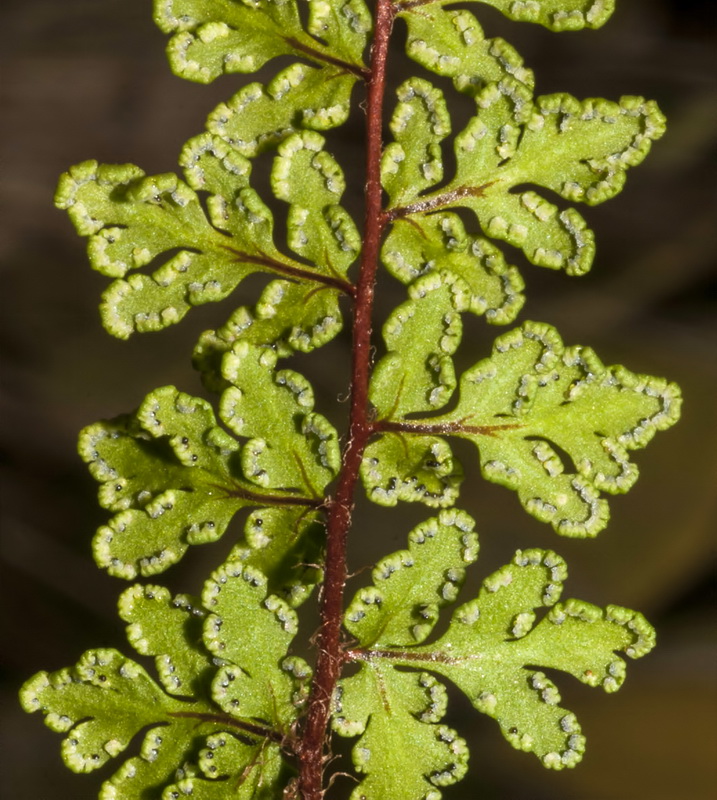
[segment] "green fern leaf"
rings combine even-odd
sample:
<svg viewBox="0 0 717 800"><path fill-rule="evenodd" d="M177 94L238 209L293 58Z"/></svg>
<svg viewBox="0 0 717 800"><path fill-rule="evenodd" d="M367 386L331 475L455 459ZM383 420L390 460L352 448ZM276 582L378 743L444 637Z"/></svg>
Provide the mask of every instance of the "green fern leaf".
<svg viewBox="0 0 717 800"><path fill-rule="evenodd" d="M432 422L438 426L457 424L461 435L478 445L484 477L517 490L524 508L539 519L550 522L559 534L573 536L593 536L606 525L608 510L606 501L599 498L599 492L626 493L638 477L637 467L629 461L628 450L644 447L658 430L665 430L677 421L680 404L679 389L660 379L637 375L621 367L606 368L589 348L565 348L552 327L527 322L522 328L500 337L495 343L493 356L477 365L462 376L458 405L452 413ZM489 418L482 413L490 407ZM488 423L483 428L479 417Z"/></svg>
<svg viewBox="0 0 717 800"><path fill-rule="evenodd" d="M462 327L460 312L466 310L469 296L465 283L453 274L435 272L418 280L409 289L410 299L395 310L384 325L383 335L389 352L375 367L370 384L369 399L377 410L379 420L400 419L410 413L428 412L443 407L457 387L452 357L461 339ZM419 501L431 506L448 506L456 500L463 472L444 441L434 436L418 436L397 431L389 436L369 444L362 460L361 475L369 497L381 505L394 505L399 501Z"/></svg>
<svg viewBox="0 0 717 800"><path fill-rule="evenodd" d="M494 7L514 21L538 23L556 32L593 28L598 28L608 20L614 11L615 0L475 0ZM456 0L443 0L450 3Z"/></svg>
<svg viewBox="0 0 717 800"><path fill-rule="evenodd" d="M372 25L372 19L362 0L309 0L309 15L306 32L302 26L297 0L257 0L253 2L236 0L154 0L154 19L162 31L172 35L167 50L171 67L177 76L207 84L223 73L248 73L256 71L273 58L284 55L307 58L319 64L331 64L342 67L346 72L360 75L364 70L362 56Z"/></svg>
<svg viewBox="0 0 717 800"><path fill-rule="evenodd" d="M307 380L291 370L275 371L277 357L271 350L261 349L239 340L224 358L223 374L233 385L223 393L220 406L222 418L235 433L249 440L242 450L241 458L242 470L247 479L259 487L282 490L318 500L322 497L324 488L341 466L337 432L324 417L313 411L313 393ZM272 408L272 414L266 414L266 407Z"/></svg>
<svg viewBox="0 0 717 800"><path fill-rule="evenodd" d="M443 174L439 142L450 133L443 112L442 94L425 81L410 80L399 89L400 100L392 126L395 142L388 145L382 164L385 185L391 197L389 220L405 218L419 225L426 213L453 207L467 207L475 214L485 234L521 249L532 263L544 267L565 269L568 274L582 274L590 268L594 253L594 237L581 216L572 207L562 211L532 190L520 190L527 185L538 185L574 202L599 203L614 196L623 187L627 168L639 164L648 153L652 142L664 133L664 119L654 103L627 96L618 103L601 100L587 100L582 103L568 95L550 95L533 99L528 87L509 76L497 84L488 84L476 97L478 113L455 139L456 175L447 185L426 195L426 186L439 183Z"/></svg>
<svg viewBox="0 0 717 800"><path fill-rule="evenodd" d="M260 571L244 566L239 562L227 562L206 582L202 598L204 606L211 611L204 624L204 642L209 651L225 664L218 669L212 685L212 698L227 713L259 721L269 721L288 732L307 696L311 670L302 659L285 655L298 629L296 613L281 599L267 593L267 581Z"/></svg>
<svg viewBox="0 0 717 800"><path fill-rule="evenodd" d="M361 250L361 239L352 219L338 203L344 189L343 174L334 160L322 148L324 141L317 133L306 132L289 136L279 148L272 175L276 195L289 204L288 223L288 243L293 252L309 262L324 265L326 275L324 283L278 280L268 284L254 308L240 306L220 329L203 333L194 352L194 362L208 388L218 391L226 387L220 376L221 359L237 340L259 346L272 347L281 358L298 351L308 353L332 340L342 328L342 316L339 303L341 295L353 291L344 277Z"/></svg>
<svg viewBox="0 0 717 800"><path fill-rule="evenodd" d="M193 645L201 640L205 613L199 600L185 595L173 596L165 587L151 585L134 585L121 594L118 605L120 617L127 622L127 638L135 650L143 656L155 656L155 666L164 690L170 694L188 697L200 696L210 681L215 669L207 652Z"/></svg>
<svg viewBox="0 0 717 800"><path fill-rule="evenodd" d="M209 116L206 129L225 141L245 157L252 158L269 149L275 147L289 135L302 129L325 130L344 124L350 110L350 98L356 77L331 64L320 69L297 63L281 71L267 84L253 83L244 87L226 103L221 103Z"/></svg>
<svg viewBox="0 0 717 800"><path fill-rule="evenodd" d="M397 91L399 102L393 114L390 126L395 141L388 144L384 151L381 163L382 183L390 199L390 207L399 207L412 201L424 191L440 182L444 176L440 144L451 132L450 116L442 92L427 81L413 77L401 85Z"/></svg>
<svg viewBox="0 0 717 800"><path fill-rule="evenodd" d="M406 284L429 272L448 269L463 278L470 292L469 309L477 315L485 314L489 322L502 324L515 318L524 301L522 280L516 268L507 265L501 251L485 238L467 235L459 216L450 212L393 214L393 225L382 249L382 260L390 272ZM443 179L441 142L450 132L450 119L442 93L425 80L414 78L403 84L398 91L399 101L391 122L391 128L395 141L386 146L381 163L383 184L394 207L419 210L421 201L411 204L421 191L433 186Z"/></svg>
<svg viewBox="0 0 717 800"><path fill-rule="evenodd" d="M377 430L384 436L367 449L362 473L371 499L382 504L394 504L398 498L427 501L416 492L411 496L386 495L386 484L411 481L411 477L395 471L399 444L394 438L456 436L470 440L478 447L483 477L516 490L525 509L539 520L549 522L562 536L595 536L608 522L608 505L599 492L626 493L638 477L637 467L629 460L628 451L646 446L656 431L667 429L677 421L681 402L678 387L657 378L637 375L621 367L605 367L590 348L564 346L553 327L527 322L524 326L496 339L492 356L480 362L461 376L458 404L447 414L421 419L396 415L395 391L377 381L371 397L378 412ZM441 347L435 329L423 352ZM441 396L442 406L451 397L448 391ZM386 363L397 357L389 351ZM375 372L381 376L381 362Z"/></svg>
<svg viewBox="0 0 717 800"><path fill-rule="evenodd" d="M238 340L260 347L272 347L279 358L285 358L297 352L308 353L332 340L342 329L343 323L339 300L342 293L329 286L279 280L268 283L254 307L242 306L235 311L224 325L215 330L205 331L200 337L193 354L193 365L201 373L202 381L210 390L219 392L226 388L227 383L221 376L221 363L224 356Z"/></svg>
<svg viewBox="0 0 717 800"><path fill-rule="evenodd" d="M115 773L101 785L99 800L143 800L147 797L160 797L163 788L176 779L177 775L184 775L197 751L202 745L207 734L213 728L207 727L204 732L197 728L197 720L193 718L175 718L169 725L162 723L147 732L141 744L139 755L127 759Z"/></svg>
<svg viewBox="0 0 717 800"><path fill-rule="evenodd" d="M453 509L440 512L438 517L427 520L409 533L408 550L396 552L379 561L372 573L374 587L359 590L347 609L344 624L349 633L368 649L386 646L411 646L422 642L430 635L438 618L440 608L455 601L465 576L465 569L478 558L478 538L474 530L475 524L469 514Z"/></svg>
<svg viewBox="0 0 717 800"><path fill-rule="evenodd" d="M467 234L459 216L450 212L439 212L416 219L396 219L382 249L382 261L392 275L407 284L426 274L440 270L452 272L463 280L469 291L468 310L477 315L484 315L488 323L502 325L513 321L526 301L523 293L524 283L517 269L507 264L501 251L486 238Z"/></svg>
<svg viewBox="0 0 717 800"><path fill-rule="evenodd" d="M162 795L162 800L176 800L188 796L195 800L275 800L290 781L290 776L278 745L263 741L259 744L244 736L239 737L226 732L207 736L205 747L200 751L197 768L183 770L184 774L190 773L189 777L182 776L181 780L166 787ZM240 770L237 765L244 765Z"/></svg>
<svg viewBox="0 0 717 800"><path fill-rule="evenodd" d="M337 205L341 192L327 191L320 199L330 198L330 205L325 208L303 195L305 224L312 233L321 231L324 248L310 267L279 252L273 242L273 216L249 184L251 163L219 138L206 133L187 142L180 158L188 182L170 174L147 178L138 167L101 165L90 161L73 168L60 179L55 205L67 211L79 234L88 237L88 252L92 268L117 279L104 292L101 313L106 330L122 339L135 332L158 330L180 321L192 306L225 298L245 277L259 271L307 282L314 288L329 287L335 292L350 292L352 288L342 275L358 251L358 238L349 216ZM322 180L330 182L332 190L344 184L340 169L321 148L324 139L313 133L307 145L314 159L302 159L303 179L312 184ZM290 209L290 247L302 254L305 249L296 245L300 237L296 199L285 193ZM140 273L124 278L127 273L160 260L179 247L180 252L170 257L149 275ZM206 215L197 192L209 192ZM287 157L277 156L277 171L284 167Z"/></svg>
<svg viewBox="0 0 717 800"><path fill-rule="evenodd" d="M222 535L236 512L248 506L287 505L304 509L316 505L327 482L334 477L339 461L336 432L322 416L312 412L313 398L309 384L295 372L272 373L275 356L243 344L227 355L226 376L232 385L222 399L222 417L238 434L252 438L244 447L218 426L210 404L166 386L148 395L134 418L94 424L81 433L79 449L94 478L100 482L100 503L118 514L97 531L93 544L95 560L112 574L126 579L159 573L180 559L190 545L214 541ZM261 405L269 400L287 414L287 418L266 416Z"/></svg>
<svg viewBox="0 0 717 800"><path fill-rule="evenodd" d="M497 719L507 740L516 748L535 753L548 768L573 767L583 756L585 741L575 715L560 706L559 691L540 669L547 668L565 671L590 686L600 686L609 693L620 688L625 676L625 662L615 654L617 650L634 659L647 654L654 646L654 631L640 614L611 605L604 610L576 599L557 604L567 572L564 561L552 552L540 550L519 551L512 563L485 579L477 598L455 609L447 632L432 644L420 644L429 634L441 605L454 601L467 565L477 557L477 542L469 516L453 510L421 525L409 535L410 549L385 558L374 571L374 587L361 590L347 609L345 623L360 645L349 650L349 657L361 665L355 688L357 711L346 710L341 688L335 702L335 729L354 736L364 731L367 708L372 708L371 722L378 730L395 725L390 709L373 699L363 709L360 703L374 692L372 682L389 687L394 667L426 670L446 677L467 695L477 709ZM409 747L403 765L394 765L394 770L411 777L415 767ZM545 607L551 609L536 625L536 611Z"/></svg>
<svg viewBox="0 0 717 800"><path fill-rule="evenodd" d="M361 238L349 214L338 204L345 190L345 182L342 170L332 156L323 149L325 139L317 132L307 131L292 136L283 142L274 161L271 176L272 189L277 197L289 204L288 227L288 245L297 255L323 266L324 270L340 281L356 258L361 248Z"/></svg>
<svg viewBox="0 0 717 800"><path fill-rule="evenodd" d="M130 742L143 728L186 708L186 704L164 694L142 667L127 659L115 650L89 650L75 666L51 674L39 673L26 683L21 693L22 706L29 711L40 710L46 715L45 722L52 730L68 734L62 745L63 759L74 772L89 772L102 766L127 748Z"/></svg>
<svg viewBox="0 0 717 800"><path fill-rule="evenodd" d="M325 534L322 517L318 511L304 507L282 507L276 506L259 509L250 514L245 525L245 542L235 545L230 554L229 560L241 561L246 566L258 569L267 577L269 590L283 599L294 609L307 599L314 587L322 578L323 549Z"/></svg>
<svg viewBox="0 0 717 800"><path fill-rule="evenodd" d="M450 273L435 273L418 280L409 289L409 300L395 309L384 325L383 336L388 353L377 365L371 377L369 399L379 411L379 418L400 418L409 413L429 412L442 407L450 398L456 386L456 380L452 357L461 341L462 331L461 313L467 309L468 294L465 283Z"/></svg>
<svg viewBox="0 0 717 800"><path fill-rule="evenodd" d="M352 752L354 766L359 773L367 775L350 795L351 800L384 800L389 797L404 800L440 800L442 795L439 789L459 781L467 772L468 750L466 742L450 728L439 723L445 712L447 701L445 688L431 675L399 672L388 665L373 664L339 683L334 704L333 728L339 735L353 737L362 734Z"/></svg>
<svg viewBox="0 0 717 800"><path fill-rule="evenodd" d="M535 753L547 767L559 769L576 765L584 752L584 739L574 715L559 706L560 696L556 687L536 666L557 669L568 673L590 686L600 686L607 692L616 691L624 681L626 664L615 652L620 651L633 658L645 655L654 647L654 631L640 614L613 606L602 609L581 601L571 600L557 605L534 627L535 608L553 605L560 594L566 569L561 559L550 551L530 550L517 553L513 563L486 579L478 598L457 609L447 633L431 649L431 654L443 653L437 660L455 659L454 664L440 663L434 669L448 678L464 691L476 708L498 720L505 737L516 748ZM479 652L486 663L478 665L475 658Z"/></svg>
<svg viewBox="0 0 717 800"><path fill-rule="evenodd" d="M99 484L100 503L114 515L92 540L96 562L117 577L151 576L175 564L192 545L217 541L246 508L245 532L196 598L152 585L134 585L120 596L119 609L131 647L153 660L158 679L114 649L88 650L74 667L33 676L20 691L25 711L41 711L49 728L65 735L60 752L71 770L90 773L117 758L120 768L102 784L99 800L272 800L324 795L327 717L336 734L356 739L351 756L360 778L350 800L437 800L467 772L467 743L443 722L449 680L480 711L496 719L507 741L554 769L574 767L583 757L586 737L546 671L558 671L610 693L620 689L626 674L625 656L638 659L653 648L656 634L640 613L561 598L567 565L551 550L521 550L436 632L441 609L455 602L479 548L473 518L453 507L464 475L448 439L466 439L476 447L483 477L514 490L526 510L564 536L593 537L607 524L607 495L628 491L638 476L628 454L677 421L681 399L676 385L603 364L587 347L565 347L553 327L529 322L496 340L492 354L458 376L454 363L466 311L499 325L513 321L524 303L522 278L492 239L520 250L535 265L583 275L594 260L594 235L572 204L595 205L615 196L665 128L657 105L637 97L578 100L567 94L536 96L534 75L509 43L488 37L468 10L445 10L460 0L379 0L375 17L360 0L153 0L155 22L168 37L167 56L176 75L205 84L228 74L257 72L278 57L284 62L273 80L248 84L209 114L205 133L188 141L179 158L180 174L147 175L135 165L78 164L61 178L55 201L86 240L91 266L113 281L101 298L102 323L117 338L174 325L195 305L223 299L254 272L268 275L257 303L237 306L226 324L203 334L193 356L206 386L220 394L219 410L170 386L151 392L135 413L85 428L78 449ZM358 590L339 625L346 570L343 542L351 522L357 468L370 500L389 507L401 500L444 509L409 533L408 547L378 561L372 585ZM343 461L336 429L314 409L313 387L296 371L277 368L278 360L324 346L342 329L342 295L355 301L351 416ZM396 16L407 23L407 55L475 101L476 113L453 139L455 174L445 177L444 157L453 126L443 92L426 80L411 77L398 88L389 144L380 155L386 54ZM366 223L362 234L342 204L345 176L319 133L346 122L356 81L368 87ZM479 0L514 20L534 22L555 31L600 27L613 12L615 0ZM371 346L377 248L388 271L408 286L408 299L391 313L383 329L385 352L374 367ZM323 579L317 675L291 648L299 626L296 610ZM271 151L266 172L274 199L286 205L286 242L276 245L274 211L252 186L253 159ZM356 286L347 277L366 240L367 247ZM467 231L457 209L473 213L482 235ZM340 473L335 497L328 487Z"/></svg>
<svg viewBox="0 0 717 800"><path fill-rule="evenodd" d="M459 494L459 488L464 476L462 466L454 457L450 447L441 437L416 435L414 431L406 435L400 432L392 432L370 443L364 451L360 474L368 496L375 503L385 506L395 506L399 501L410 502L421 502L430 507L447 507L453 505Z"/></svg>
<svg viewBox="0 0 717 800"><path fill-rule="evenodd" d="M61 750L66 765L75 772L92 772L120 755L150 726L142 738L139 755L131 757L103 784L99 795L101 800L140 800L149 796L158 797L164 788L173 784L188 772L208 737L219 736L233 738L232 732L238 732L249 743L241 761L236 762L233 771L234 778L255 761L257 752L270 748L278 753L278 745L241 733L243 726L224 714L210 701L201 699L190 703L172 698L162 692L141 666L114 650L103 649L86 652L76 666L53 673L39 673L28 681L21 690L21 701L26 711L43 711L47 725L54 731L66 734Z"/></svg>
<svg viewBox="0 0 717 800"><path fill-rule="evenodd" d="M217 425L212 409L207 402L179 392L173 387L165 387L150 394L133 418L98 423L88 427L80 435L79 450L95 479L100 482L99 499L102 506L117 513L106 526L99 527L93 543L94 558L113 575L129 579L162 571L182 557L189 545L213 541L221 536L235 513L247 505L266 504L272 497L256 495L253 485L242 478L233 464L239 452L240 445ZM275 500L281 500L281 493L275 493Z"/></svg>
<svg viewBox="0 0 717 800"><path fill-rule="evenodd" d="M133 586L120 597L120 614L129 624L127 631L130 643L141 655L153 655L166 695L140 666L113 649L86 652L75 667L50 674L40 672L24 685L20 698L26 711L42 710L49 728L67 734L62 746L63 759L72 770L85 773L99 768L124 751L146 729L139 756L130 757L102 787L100 800L139 800L146 797L180 797L192 788L203 798L231 797L240 800L274 797L289 780L279 747L283 737L299 713L310 672L302 660L286 655L296 625L293 613L280 599L266 594L266 577L235 562L223 566L205 586L203 602L184 596L173 597L161 586ZM226 649L218 632L225 622L230 631L239 613L251 622L262 654L270 653L274 661L264 666L263 677L252 684L249 670L254 671L260 651L248 646ZM241 674L245 685L251 684L251 702L243 704L228 701L225 684L229 673ZM277 704L258 699L268 684ZM224 604L228 596L235 607L230 611ZM219 663L212 653L223 653ZM208 651L201 646L203 635Z"/></svg>
<svg viewBox="0 0 717 800"><path fill-rule="evenodd" d="M437 4L423 4L408 8L400 13L408 28L406 51L408 55L428 70L452 79L455 87L458 91L474 96L489 83L497 83L510 76L532 90L534 84L533 72L525 67L521 58L511 45L501 39L486 39L480 24L469 11L445 11Z"/></svg>

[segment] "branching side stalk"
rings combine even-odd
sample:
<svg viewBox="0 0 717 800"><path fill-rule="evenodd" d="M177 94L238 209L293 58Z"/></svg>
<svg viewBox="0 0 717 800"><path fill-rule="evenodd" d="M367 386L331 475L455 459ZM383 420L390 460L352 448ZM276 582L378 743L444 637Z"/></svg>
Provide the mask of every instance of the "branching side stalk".
<svg viewBox="0 0 717 800"><path fill-rule="evenodd" d="M326 502L326 528L327 534L324 581L321 589L320 610L321 623L317 639L318 657L306 721L299 748L300 762L299 789L302 800L319 800L323 795L323 774L331 699L345 659L340 640L344 590L347 577L347 537L351 525L355 490L363 452L373 431L369 415L368 390L371 367L371 340L374 293L382 235L387 221L382 210L382 190L380 177L383 113L388 47L397 8L391 0L377 0L374 35L368 80L365 218L362 254L353 310L351 392L349 429L335 494Z"/></svg>

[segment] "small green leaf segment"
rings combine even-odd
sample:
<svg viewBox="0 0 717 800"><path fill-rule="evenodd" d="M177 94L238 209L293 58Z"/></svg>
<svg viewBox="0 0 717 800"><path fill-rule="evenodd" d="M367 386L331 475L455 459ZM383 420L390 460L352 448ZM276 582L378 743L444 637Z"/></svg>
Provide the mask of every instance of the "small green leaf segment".
<svg viewBox="0 0 717 800"><path fill-rule="evenodd" d="M517 491L524 509L565 536L592 537L607 525L608 507L600 492L613 494L627 491L637 479L637 468L629 459L628 450L645 446L657 431L673 425L680 411L679 389L661 379L634 374L622 367L605 367L590 348L564 346L554 327L530 322L496 339L492 354L456 379L452 356L461 337L460 311L467 309L469 288L451 273L435 273L415 281L410 290L411 299L393 311L383 330L388 354L377 363L368 393L378 415L373 428L381 433L365 450L361 474L370 498L381 505L395 505L398 500L419 501L431 506L453 505L462 473L444 437L466 438L478 447L482 476ZM459 382L458 401L449 413L436 413L449 403Z"/></svg>
<svg viewBox="0 0 717 800"><path fill-rule="evenodd" d="M164 587L135 585L123 593L118 604L131 645L141 656L154 656L159 684L137 663L114 650L95 650L85 653L74 667L34 676L22 689L21 702L27 711L43 710L48 727L65 735L61 753L67 766L75 772L90 772L121 756L134 741L142 742L139 755L129 757L101 787L102 799L192 796L202 798L276 798L289 778L280 751L306 698L311 671L302 659L286 657L286 648L298 630L295 613L276 595L267 595L267 582L260 572L235 562L222 567L206 582L201 600L182 595L174 598ZM251 638L242 634L247 623L253 628Z"/></svg>
<svg viewBox="0 0 717 800"><path fill-rule="evenodd" d="M442 634L433 634L442 608L453 605L479 548L473 518L455 507L463 485L476 481L478 470L460 464L451 447L458 437L474 445L482 477L513 490L527 512L565 537L593 537L608 524L607 496L630 490L638 475L630 454L677 420L681 400L676 385L603 363L589 347L565 345L554 327L517 319L527 299L514 257L576 277L591 269L596 239L578 208L613 198L665 129L657 105L638 97L581 100L565 94L536 96L534 74L507 41L487 38L473 12L445 0L377 0L372 11L360 0L154 0L155 22L169 36L167 54L176 75L202 83L276 66L273 79L246 84L208 114L205 130L186 142L176 174L148 175L137 166L83 162L62 175L55 199L87 242L90 265L111 280L99 304L103 325L116 338L162 329L180 321L194 306L238 295L228 320L201 334L192 359L215 403L168 386L151 391L132 414L88 426L80 435L79 453L100 485L98 502L112 514L92 541L96 563L115 577L132 580L155 577L200 545L231 537L229 552L196 599L150 584L133 584L119 599L128 639L140 657L154 657L157 677L115 650L89 650L73 668L33 676L20 692L25 710L42 712L49 727L65 736L60 752L70 769L84 773L126 759L100 789L100 800L319 800L330 795L331 732L356 739L352 754L357 780L351 800L436 800L468 771L468 750L461 735L443 723L449 682L496 722L510 745L535 755L548 768L574 767L583 755L586 737L545 670L563 672L590 686L615 692L625 679L625 660L649 652L655 632L638 612L560 598L568 569L558 554L525 548L453 611ZM441 511L411 531L407 549L381 559L372 580L346 607L347 547L359 482L370 500L384 507L413 501ZM309 381L278 361L328 345L346 325L351 335L348 421L341 435L319 410ZM559 32L600 27L614 11L614 0L476 0L512 18ZM342 206L347 178L331 152L334 129L348 121L353 102L366 112L363 229ZM497 337L491 353L475 353L462 375L454 367L467 313L513 329ZM387 60L394 27L405 35L405 51L422 72L400 84L394 109L386 109ZM376 350L374 300L382 268L406 286L407 297L383 321L383 349ZM319 585L314 669L303 660L297 613ZM454 133L450 95L430 81L436 74L476 106L466 125ZM257 297L244 297L243 281L257 273L267 278ZM270 198L255 176L269 173Z"/></svg>
<svg viewBox="0 0 717 800"><path fill-rule="evenodd" d="M604 609L576 600L558 603L567 573L564 561L553 552L535 549L518 552L512 562L484 580L477 597L456 608L446 633L432 643L425 644L438 618L439 608L455 601L468 565L478 557L478 542L470 516L453 508L420 525L409 534L409 548L380 560L373 572L374 586L359 591L347 609L344 625L359 643L347 651L347 658L362 665L358 674L342 680L336 690L333 727L343 736L361 736L353 750L354 766L367 776L351 796L356 799L400 796L402 779L416 784L410 797L441 797L438 788L459 781L466 769L466 745L454 731L438 724L446 708L445 690L428 674L397 672L395 666L436 672L456 685L479 711L497 719L505 737L514 747L537 755L548 768L574 767L582 757L585 741L575 715L561 706L558 689L538 667L565 671L588 685L616 692L625 678L625 662L616 654L617 650L635 659L652 650L655 632L640 614L613 605ZM411 739L425 742L426 757L416 761L414 749L406 745ZM537 611L549 609L536 623ZM374 712L383 705L384 714Z"/></svg>
<svg viewBox="0 0 717 800"><path fill-rule="evenodd" d="M170 174L149 177L133 165L109 166L85 161L61 177L55 203L67 211L80 235L88 236L88 255L93 268L115 279L102 296L101 313L104 325L112 335L125 339L134 332L157 331L181 320L192 306L225 298L246 277L258 271L308 284L323 297L300 331L295 331L291 320L276 320L268 333L324 341L341 328L336 296L354 292L344 273L357 254L361 242L350 218L337 202L344 190L343 174L334 160L322 148L324 140L319 133L309 131L290 135L275 158L271 181L275 194L288 203L289 247L298 257L322 256L313 267L279 252L273 242L273 214L249 184L251 162L217 137L205 133L187 143L180 158L186 180ZM308 189L318 185L324 192L298 191L292 184L296 169L301 173ZM149 274L135 271L149 264L156 268ZM309 234L313 245L306 246Z"/></svg>
<svg viewBox="0 0 717 800"><path fill-rule="evenodd" d="M325 418L313 411L313 393L306 379L291 370L275 370L276 358L272 352L240 341L224 358L224 374L229 386L220 399L221 420L245 441L244 445L219 426L209 403L166 386L151 393L133 416L89 426L80 435L80 453L100 484L99 503L117 514L97 531L93 545L96 562L114 575L128 579L160 573L183 557L190 545L213 542L223 535L235 514L243 508L260 507L247 521L247 546L241 549L243 560L256 561L268 573L291 578L284 559L290 549L301 565L303 553L315 552L317 511L325 487L338 471L340 459L336 431ZM307 587L303 581L316 572L299 568L283 589L296 599L303 598ZM274 417L261 413L262 405L268 402L283 413Z"/></svg>

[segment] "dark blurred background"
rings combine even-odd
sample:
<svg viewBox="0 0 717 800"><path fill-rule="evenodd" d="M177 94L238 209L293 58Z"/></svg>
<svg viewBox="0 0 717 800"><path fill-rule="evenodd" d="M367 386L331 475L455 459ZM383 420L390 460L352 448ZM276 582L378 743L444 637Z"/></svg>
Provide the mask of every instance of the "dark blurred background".
<svg viewBox="0 0 717 800"><path fill-rule="evenodd" d="M683 421L635 456L643 476L628 496L613 499L611 526L594 542L563 541L521 511L512 493L477 480L465 485L460 504L477 517L483 547L474 582L510 558L517 546L552 547L567 559L571 572L567 596L636 607L658 627L659 647L650 657L630 665L627 683L615 696L559 678L565 704L576 712L588 737L588 753L579 769L551 774L504 743L494 723L457 698L449 722L471 741L471 775L444 797L489 800L708 800L716 796L717 718L714 572L717 482L717 327L715 313L717 88L714 3L682 0L620 0L614 19L600 32L554 35L536 26L509 24L491 8L469 4L490 36L504 35L536 71L538 93L567 91L580 96L642 94L656 99L669 118L669 131L642 167L629 173L626 189L616 200L583 212L597 234L598 254L592 273L579 280L525 266L528 300L521 318L555 323L567 343L591 344L607 363L622 362L634 370L679 381L686 395ZM97 776L74 776L60 763L59 737L19 709L15 695L22 681L35 671L69 665L89 646L114 646L129 650L113 606L123 585L96 570L90 555L90 534L106 518L95 502L95 488L74 450L77 433L85 424L135 408L148 390L167 383L202 394L189 365L190 350L201 330L223 323L235 305L255 297L256 283L233 300L195 310L178 328L119 343L100 328L96 305L106 281L87 267L81 241L51 202L58 174L86 157L117 163L132 161L151 173L173 171L182 142L201 130L207 112L243 85L238 75L204 88L172 77L164 59L164 36L152 25L149 0L4 0L0 29L0 139L2 302L2 597L3 626L0 795L17 800L80 800L97 797ZM403 548L409 527L429 515L426 509L376 510L361 505L353 534L351 569L359 571L393 549ZM334 406L333 418L341 427L346 406L335 403L347 380L348 341L344 338L294 365L313 379L322 412ZM362 163L361 111L355 112L353 132L332 132L328 144L349 173L347 204L360 220L360 182L350 172ZM222 558L237 524L222 543L193 551L188 561L169 572L165 582L178 590L197 592L203 578ZM495 331L480 320L468 322L461 358L467 366L486 354ZM392 87L419 68L400 56L400 30L391 64ZM402 300L405 291L386 277L378 289L383 312ZM260 185L265 185L267 163L256 165ZM259 77L266 80L286 62L275 63ZM475 455L467 449L463 462L474 471ZM458 100L456 118L471 106Z"/></svg>

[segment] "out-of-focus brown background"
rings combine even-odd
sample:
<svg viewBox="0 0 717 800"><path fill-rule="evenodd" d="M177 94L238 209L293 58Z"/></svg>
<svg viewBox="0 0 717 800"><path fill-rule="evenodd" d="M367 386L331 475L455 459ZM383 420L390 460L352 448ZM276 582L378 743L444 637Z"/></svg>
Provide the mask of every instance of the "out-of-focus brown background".
<svg viewBox="0 0 717 800"><path fill-rule="evenodd" d="M714 572L717 478L717 326L715 318L717 84L714 4L709 0L621 0L612 22L600 32L554 35L535 26L509 24L490 8L471 4L489 35L505 35L536 71L539 94L567 90L578 96L640 94L657 99L670 120L669 131L643 166L631 172L623 195L584 214L597 233L598 255L592 274L577 280L526 266L529 299L521 318L555 323L568 343L591 344L607 363L622 362L637 371L667 376L683 385L685 400L684 421L635 456L643 476L628 496L614 499L612 524L594 543L564 541L523 513L511 493L475 479L465 485L461 502L478 520L483 551L474 581L508 560L517 546L551 546L567 559L571 572L567 595L639 608L658 626L660 647L650 657L630 665L624 689L613 696L558 678L566 705L578 714L588 738L588 753L578 770L550 774L503 742L494 723L457 698L449 722L471 741L471 775L444 796L488 800L708 800L716 795L717 721ZM5 0L0 17L0 141L2 301L2 528L3 608L1 795L16 800L81 800L97 796L97 776L73 776L60 762L58 737L18 708L15 692L32 672L69 665L89 646L115 646L129 651L113 607L122 585L94 568L89 549L90 534L106 518L95 503L95 488L75 453L76 432L85 424L132 409L150 389L170 382L195 393L202 391L188 364L191 346L201 331L224 321L234 306L255 296L255 283L233 300L196 310L174 330L118 342L102 332L95 307L106 280L88 270L81 242L51 201L57 177L68 166L86 158L139 164L150 173L174 170L181 143L202 129L205 114L243 85L238 75L203 88L172 77L163 56L164 36L152 25L149 0ZM362 505L353 535L352 569L358 570L403 545L409 527L429 515L425 509L375 510ZM313 378L323 411L344 391L348 350L346 337L295 365ZM229 546L225 542L195 551L165 579L174 588L195 592ZM348 206L360 216L360 185L350 174L361 162L361 112L355 114L356 131L329 133L329 146L349 172ZM485 355L495 331L478 321L469 323L461 357L466 365ZM404 291L388 278L379 287L383 311L399 302ZM392 86L420 67L406 65L397 48L392 58ZM462 451L467 468L475 471L475 455ZM332 417L341 425L345 404ZM266 164L256 168L265 185Z"/></svg>

